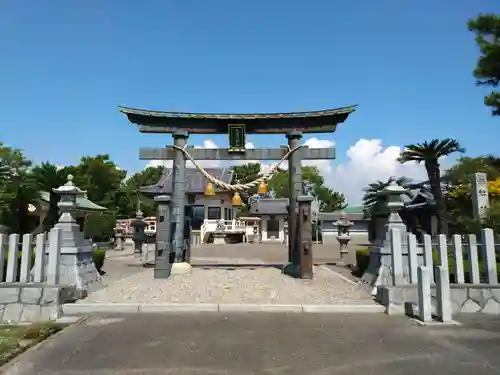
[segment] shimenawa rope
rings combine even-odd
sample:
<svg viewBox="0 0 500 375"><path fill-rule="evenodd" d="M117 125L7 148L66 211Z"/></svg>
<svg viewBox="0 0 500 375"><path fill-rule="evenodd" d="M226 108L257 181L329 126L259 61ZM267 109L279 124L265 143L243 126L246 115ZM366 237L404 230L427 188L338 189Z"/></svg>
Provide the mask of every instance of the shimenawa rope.
<svg viewBox="0 0 500 375"><path fill-rule="evenodd" d="M271 179L278 170L279 166L286 160L288 159L291 154L303 146L304 145L300 145L291 149L281 158L279 162L275 165L265 174L257 179L245 184L229 184L222 181L214 177L207 172L204 168L197 164L193 157L189 153L186 149L173 145L173 148L180 151L184 153L185 157L193 163L193 164L203 175L209 181L215 185L225 190L233 192L243 192L251 189L258 186L261 182L266 182Z"/></svg>

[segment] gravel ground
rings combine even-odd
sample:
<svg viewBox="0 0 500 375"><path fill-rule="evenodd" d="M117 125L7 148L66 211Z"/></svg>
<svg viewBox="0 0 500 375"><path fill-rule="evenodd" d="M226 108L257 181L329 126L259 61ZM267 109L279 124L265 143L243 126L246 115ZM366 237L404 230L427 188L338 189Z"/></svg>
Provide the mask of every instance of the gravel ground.
<svg viewBox="0 0 500 375"><path fill-rule="evenodd" d="M144 269L137 273L111 283L105 288L90 295L82 303L197 303L236 303L281 304L367 304L374 303L370 295L363 288L344 280L321 266L316 266L314 280L298 280L282 274L281 270L273 267L237 268L194 268L192 273L187 275L178 275L166 280L153 280L153 269Z"/></svg>

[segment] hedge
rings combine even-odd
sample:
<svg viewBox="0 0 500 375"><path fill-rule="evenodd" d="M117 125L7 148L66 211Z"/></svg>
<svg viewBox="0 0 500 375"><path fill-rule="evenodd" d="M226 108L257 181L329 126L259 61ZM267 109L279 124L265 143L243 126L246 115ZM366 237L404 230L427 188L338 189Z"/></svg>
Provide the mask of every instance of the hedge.
<svg viewBox="0 0 500 375"><path fill-rule="evenodd" d="M361 277L369 266L370 258L369 250L367 249L361 249L356 251L356 273Z"/></svg>
<svg viewBox="0 0 500 375"><path fill-rule="evenodd" d="M369 253L369 249L361 249L356 251L356 273L360 276L362 276L368 267L370 259ZM453 254L449 254L448 257L449 269L450 281L454 282L455 278L453 266L454 261ZM470 283L469 266L470 262L465 255L463 262L464 266L465 282ZM480 276L481 282L485 282L484 264L481 260L479 263L480 272ZM434 264L438 264L439 255L438 254L438 250L434 248L433 253L433 260ZM497 255L497 269L500 279L500 261Z"/></svg>

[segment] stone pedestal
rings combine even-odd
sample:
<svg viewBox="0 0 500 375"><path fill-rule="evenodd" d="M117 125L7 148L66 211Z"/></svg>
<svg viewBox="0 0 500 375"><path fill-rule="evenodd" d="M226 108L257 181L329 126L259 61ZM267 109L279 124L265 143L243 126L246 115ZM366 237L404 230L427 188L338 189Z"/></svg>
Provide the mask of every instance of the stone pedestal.
<svg viewBox="0 0 500 375"><path fill-rule="evenodd" d="M223 245L227 244L226 239L226 234L224 233L214 233L213 237L214 239L213 245Z"/></svg>
<svg viewBox="0 0 500 375"><path fill-rule="evenodd" d="M187 262L181 262L177 263L173 263L172 266L171 271L171 275L177 275L188 274L192 272L192 265Z"/></svg>

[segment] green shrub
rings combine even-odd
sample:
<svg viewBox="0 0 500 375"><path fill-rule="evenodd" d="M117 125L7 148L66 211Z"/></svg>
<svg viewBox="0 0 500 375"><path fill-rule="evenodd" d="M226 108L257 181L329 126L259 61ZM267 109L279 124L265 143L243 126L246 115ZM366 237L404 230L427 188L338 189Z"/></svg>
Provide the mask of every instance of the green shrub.
<svg viewBox="0 0 500 375"><path fill-rule="evenodd" d="M9 255L8 250L4 250L4 260L3 269L4 271L3 276L1 281L4 282L6 281L8 258ZM19 282L20 278L21 262L22 257L22 253L20 250L17 255L18 257L17 265L16 282ZM31 268L34 265L35 257L34 251L32 254L31 264Z"/></svg>
<svg viewBox="0 0 500 375"><path fill-rule="evenodd" d="M464 252L463 262L464 272L464 278L466 283L471 283L471 275L469 274L470 266L470 261L468 260L468 256L467 252ZM452 253L448 253L448 261L450 282L455 282L454 265L453 267L454 261L454 256ZM479 265L480 281L482 283L486 281L485 269L485 265L481 258L481 254L478 254L479 261ZM433 264L435 265L439 264L439 255L437 249L433 249ZM497 271L500 279L500 263L497 257Z"/></svg>
<svg viewBox="0 0 500 375"><path fill-rule="evenodd" d="M358 276L362 276L367 269L369 265L370 257L369 250L367 249L361 249L356 251L356 272Z"/></svg>
<svg viewBox="0 0 500 375"><path fill-rule="evenodd" d="M96 268L99 273L102 273L102 268L104 264L106 253L106 251L101 249L95 249L92 254L94 264Z"/></svg>

